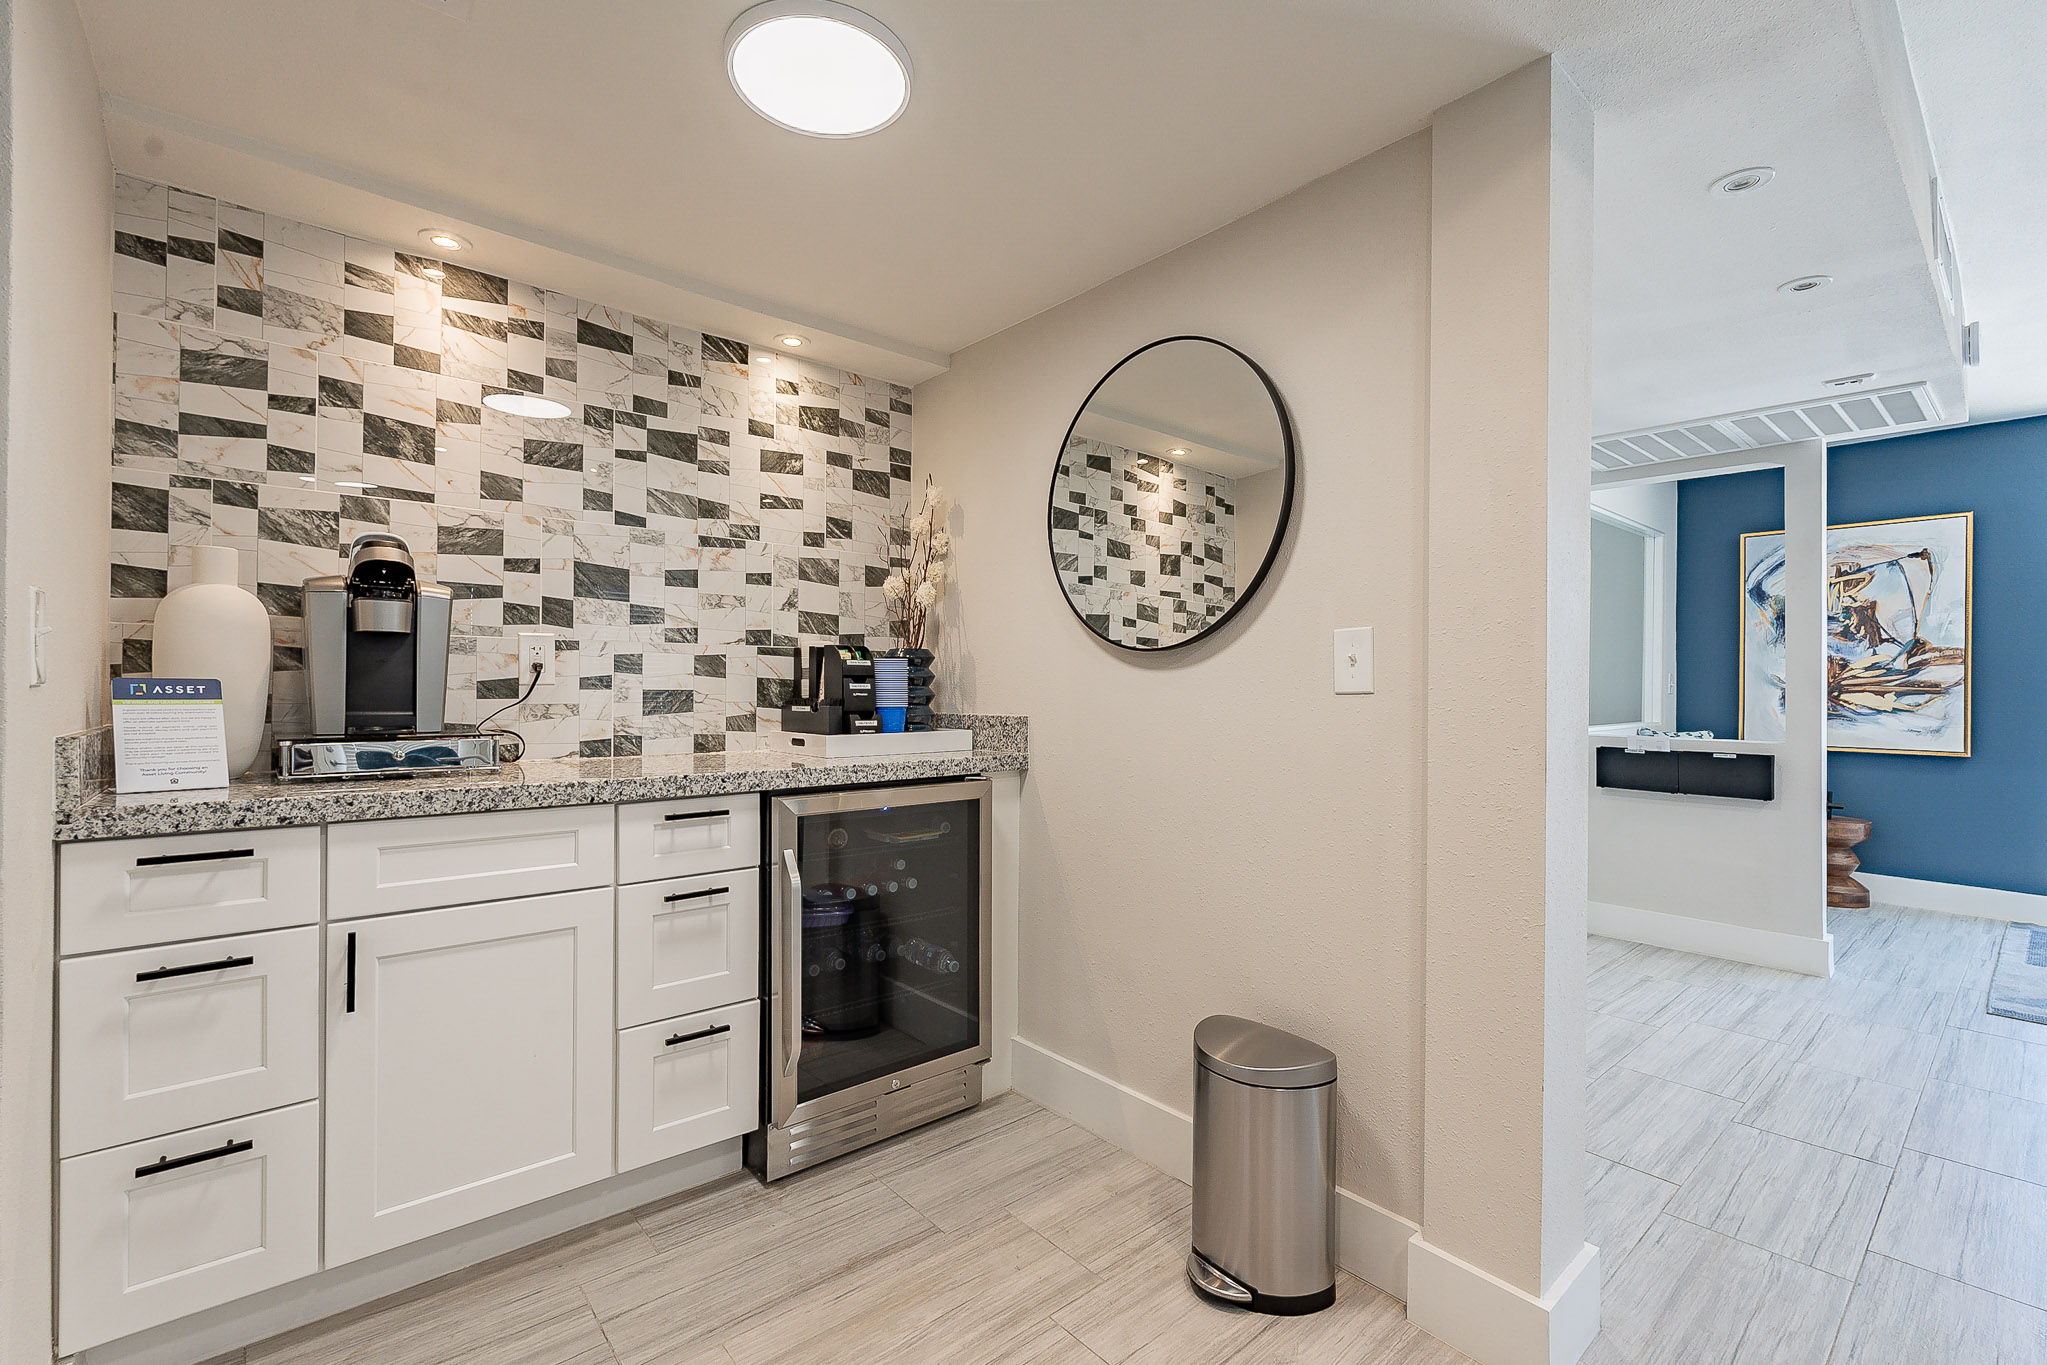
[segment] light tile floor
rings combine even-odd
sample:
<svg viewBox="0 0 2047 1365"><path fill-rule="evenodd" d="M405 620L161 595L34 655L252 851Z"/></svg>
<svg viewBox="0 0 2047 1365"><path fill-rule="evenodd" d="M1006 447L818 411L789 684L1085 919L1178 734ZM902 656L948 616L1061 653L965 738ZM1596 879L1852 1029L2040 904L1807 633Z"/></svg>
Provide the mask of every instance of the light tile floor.
<svg viewBox="0 0 2047 1365"><path fill-rule="evenodd" d="M1605 1328L1586 1365L2040 1365L2047 1360L2047 1028L1982 1012L2002 923L1884 907L1831 913L1837 973L1826 981L1605 939L1591 941L1589 1237L1603 1249Z"/></svg>
<svg viewBox="0 0 2047 1365"><path fill-rule="evenodd" d="M1603 1254L1605 1328L1586 1365L2042 1365L2047 1362L2047 1029L1981 1012L2001 924L1882 907L1833 915L1838 972L1826 981L1603 939L1591 942L1589 1223ZM1281 1320L1210 1305L1184 1284L1188 1188L1023 1098L1004 1095L971 1112L769 1188L739 1175L250 1348L227 1359L236 1365L788 1365L800 1362L1015 1365L1277 1365L1463 1365L1465 1358L1407 1323L1400 1303L1345 1275L1334 1310Z"/></svg>

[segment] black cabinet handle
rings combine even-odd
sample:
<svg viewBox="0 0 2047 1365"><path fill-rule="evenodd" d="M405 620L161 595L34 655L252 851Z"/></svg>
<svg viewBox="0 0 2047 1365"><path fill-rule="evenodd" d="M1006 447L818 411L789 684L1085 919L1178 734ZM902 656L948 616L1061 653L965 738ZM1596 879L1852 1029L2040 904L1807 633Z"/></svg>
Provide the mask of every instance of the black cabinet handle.
<svg viewBox="0 0 2047 1365"><path fill-rule="evenodd" d="M730 1032L732 1026L725 1024L717 1024L692 1033L672 1035L664 1041L664 1047L672 1047L680 1044Z"/></svg>
<svg viewBox="0 0 2047 1365"><path fill-rule="evenodd" d="M232 956L216 960L174 967L164 967L137 973L135 979L138 983L200 973L238 968L253 965L255 960L252 956Z"/></svg>
<svg viewBox="0 0 2047 1365"><path fill-rule="evenodd" d="M682 901L706 898L731 892L729 886L712 888L667 895L662 898L664 903L672 903Z"/></svg>
<svg viewBox="0 0 2047 1365"><path fill-rule="evenodd" d="M252 1150L254 1146L253 1140L229 1141L220 1147L173 1158L161 1158L157 1162L137 1167L134 1173L137 1179Z"/></svg>
<svg viewBox="0 0 2047 1365"><path fill-rule="evenodd" d="M352 1013L356 1011L356 967L357 933L351 930L346 936L345 959L345 1013Z"/></svg>
<svg viewBox="0 0 2047 1365"><path fill-rule="evenodd" d="M174 854L166 854L140 857L135 860L136 867L165 865L205 861L250 858L255 856L255 849L228 849L224 850Z"/></svg>
<svg viewBox="0 0 2047 1365"><path fill-rule="evenodd" d="M729 810L722 809L706 811L669 813L663 817L664 821L671 822L687 820L694 820L724 817L730 814Z"/></svg>

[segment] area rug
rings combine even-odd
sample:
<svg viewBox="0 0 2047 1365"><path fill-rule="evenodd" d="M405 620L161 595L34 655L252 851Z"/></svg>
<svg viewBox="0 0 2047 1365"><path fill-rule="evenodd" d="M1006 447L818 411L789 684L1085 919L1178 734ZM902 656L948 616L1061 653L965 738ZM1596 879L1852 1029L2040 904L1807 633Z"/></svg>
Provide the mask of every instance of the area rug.
<svg viewBox="0 0 2047 1365"><path fill-rule="evenodd" d="M1987 1010L1990 1014L2047 1025L2047 927L2022 923L2010 923L2001 945L1989 992Z"/></svg>

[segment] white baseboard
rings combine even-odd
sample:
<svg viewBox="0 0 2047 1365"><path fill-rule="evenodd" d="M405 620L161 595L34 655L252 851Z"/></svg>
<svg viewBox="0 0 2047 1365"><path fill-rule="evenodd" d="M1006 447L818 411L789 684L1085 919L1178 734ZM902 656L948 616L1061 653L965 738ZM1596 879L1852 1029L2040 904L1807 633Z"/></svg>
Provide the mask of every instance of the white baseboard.
<svg viewBox="0 0 2047 1365"><path fill-rule="evenodd" d="M1855 873L1856 879L1869 889L1873 902L1977 918L2047 924L2047 895L1861 872Z"/></svg>
<svg viewBox="0 0 2047 1365"><path fill-rule="evenodd" d="M1409 1244L1408 1316L1416 1325L1484 1365L1575 1365L1599 1331L1601 1271L1598 1248L1587 1243L1542 1299L1530 1295L1432 1245L1417 1232Z"/></svg>
<svg viewBox="0 0 2047 1365"><path fill-rule="evenodd" d="M735 1139L425 1239L411 1245L338 1267L66 1358L78 1365L191 1365L490 1259L741 1170L741 1143Z"/></svg>
<svg viewBox="0 0 2047 1365"><path fill-rule="evenodd" d="M1592 902L1588 905L1588 929L1592 934L1821 977L1832 975L1832 935L1816 938L1729 924L1626 906Z"/></svg>
<svg viewBox="0 0 2047 1365"><path fill-rule="evenodd" d="M1081 1065L1020 1038L1014 1044L1015 1089L1086 1128L1125 1151L1186 1183L1191 1180L1193 1119ZM1351 1192L1339 1188L1336 1213L1339 1263L1344 1269L1398 1299L1407 1297L1408 1242L1418 1231L1417 1225Z"/></svg>

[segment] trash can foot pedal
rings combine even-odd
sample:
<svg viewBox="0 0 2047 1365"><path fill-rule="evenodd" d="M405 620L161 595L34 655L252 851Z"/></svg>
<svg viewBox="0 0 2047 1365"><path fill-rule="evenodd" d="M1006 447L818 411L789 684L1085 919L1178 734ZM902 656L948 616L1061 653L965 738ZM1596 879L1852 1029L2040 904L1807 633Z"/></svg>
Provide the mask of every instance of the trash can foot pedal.
<svg viewBox="0 0 2047 1365"><path fill-rule="evenodd" d="M1214 1266L1197 1252L1190 1252L1186 1267L1189 1280L1197 1290L1211 1297L1235 1304L1248 1306L1255 1297L1254 1292Z"/></svg>

